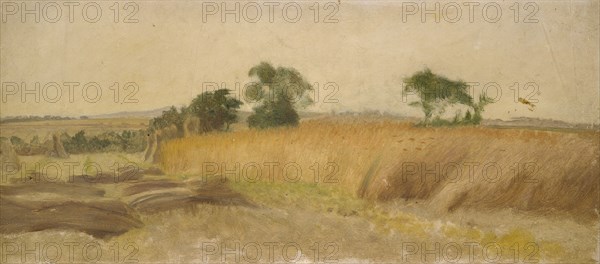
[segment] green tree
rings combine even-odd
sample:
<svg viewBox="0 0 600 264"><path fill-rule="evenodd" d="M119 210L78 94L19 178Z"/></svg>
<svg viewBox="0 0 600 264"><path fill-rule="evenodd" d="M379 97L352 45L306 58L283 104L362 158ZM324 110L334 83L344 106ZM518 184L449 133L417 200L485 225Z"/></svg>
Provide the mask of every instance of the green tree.
<svg viewBox="0 0 600 264"><path fill-rule="evenodd" d="M249 127L264 128L282 126L294 126L298 124L299 120L299 116L296 108L305 107L313 103L308 92L314 89L295 68L289 67L273 67L269 62L262 62L251 68L248 75L251 77L256 77L258 81L249 86L246 92L246 96L259 104L254 108L254 112L248 119Z"/></svg>
<svg viewBox="0 0 600 264"><path fill-rule="evenodd" d="M65 142L64 146L67 152L72 153L79 153L88 152L90 148L90 145L85 135L85 130L81 130L78 132L72 137L67 141Z"/></svg>
<svg viewBox="0 0 600 264"><path fill-rule="evenodd" d="M176 127L179 134L183 135L183 128L185 120L188 114L188 108L184 106L178 110L175 106L171 106L168 110L162 112L162 115L151 120L150 123L150 130L156 130L168 127L173 125Z"/></svg>
<svg viewBox="0 0 600 264"><path fill-rule="evenodd" d="M489 104L493 103L493 99L482 94L483 95L480 95L478 103L474 104L473 107L474 113L472 121L472 124L478 124L482 121L482 117L481 113L483 112L485 107Z"/></svg>
<svg viewBox="0 0 600 264"><path fill-rule="evenodd" d="M424 113L425 117L422 123L425 125L430 125L433 116L436 115L435 120L441 120L440 115L444 113L446 107L451 105L460 104L464 105L473 109L474 114L471 117L471 112L467 111L463 120L459 120L456 116L452 123L479 124L482 118L481 113L486 105L493 102L490 98L484 95L479 96L479 102L475 103L468 91L468 86L465 81L460 80L454 81L440 75L434 74L430 69L426 68L425 70L417 72L404 80L405 84L404 89L405 93L415 94L419 97L419 101L409 103L409 106L420 107ZM450 122L441 122L445 124Z"/></svg>
<svg viewBox="0 0 600 264"><path fill-rule="evenodd" d="M189 112L199 118L200 122L200 131L206 133L215 130L228 130L231 124L236 122L238 120L237 113L237 109L239 109L242 104L242 102L230 96L230 91L226 89L219 89L219 90L203 93L194 98L189 108Z"/></svg>

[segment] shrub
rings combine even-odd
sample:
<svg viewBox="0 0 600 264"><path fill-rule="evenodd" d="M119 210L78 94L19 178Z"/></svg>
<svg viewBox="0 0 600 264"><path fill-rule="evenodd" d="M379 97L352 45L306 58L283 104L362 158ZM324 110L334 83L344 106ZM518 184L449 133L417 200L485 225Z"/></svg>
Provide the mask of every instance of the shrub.
<svg viewBox="0 0 600 264"><path fill-rule="evenodd" d="M145 147L145 143L146 139L144 130L135 131L125 130L120 133L113 131L105 132L95 136L86 136L85 131L81 130L71 137L67 135L62 139L66 152L75 154L82 153L107 152L111 152L109 151L132 153L143 151Z"/></svg>

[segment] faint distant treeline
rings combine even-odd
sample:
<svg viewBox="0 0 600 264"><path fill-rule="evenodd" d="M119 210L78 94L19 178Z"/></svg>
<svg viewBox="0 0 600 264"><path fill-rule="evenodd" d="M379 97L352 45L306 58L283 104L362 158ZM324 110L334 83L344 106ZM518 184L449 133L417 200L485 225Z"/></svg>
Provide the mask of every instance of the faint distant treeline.
<svg viewBox="0 0 600 264"><path fill-rule="evenodd" d="M77 119L75 118L70 117L54 116L50 115L40 116L35 116L31 115L29 116L11 116L4 118L0 118L0 124L15 122L27 122L36 121L55 120L68 120ZM86 117L82 117L83 120Z"/></svg>

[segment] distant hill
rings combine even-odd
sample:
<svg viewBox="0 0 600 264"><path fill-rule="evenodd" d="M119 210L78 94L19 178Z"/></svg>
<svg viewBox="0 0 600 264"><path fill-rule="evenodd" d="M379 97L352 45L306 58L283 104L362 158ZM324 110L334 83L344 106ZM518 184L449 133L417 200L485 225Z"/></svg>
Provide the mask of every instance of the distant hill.
<svg viewBox="0 0 600 264"><path fill-rule="evenodd" d="M162 112L167 110L172 106L168 106L164 107L151 110L141 111L125 111L113 113L86 116L89 118L92 119L122 118L130 118L134 117L141 118L151 118L159 116L163 113ZM325 113L307 112L299 112L300 118L309 118L323 115L327 115ZM240 119L245 121L252 112L246 111L238 111L238 116L239 114Z"/></svg>
<svg viewBox="0 0 600 264"><path fill-rule="evenodd" d="M87 116L91 119L96 119L117 118L130 118L134 117L143 118L151 118L156 117L161 115L163 111L167 110L171 107L170 106L166 106L166 107L159 108L151 110L141 111L127 111L105 114L97 115L93 115Z"/></svg>
<svg viewBox="0 0 600 264"><path fill-rule="evenodd" d="M509 120L491 119L483 120L481 125L490 126L496 126L519 127L529 127L550 128L573 129L597 129L599 128L598 124L571 123L558 120L548 119L535 118L521 117L516 117Z"/></svg>

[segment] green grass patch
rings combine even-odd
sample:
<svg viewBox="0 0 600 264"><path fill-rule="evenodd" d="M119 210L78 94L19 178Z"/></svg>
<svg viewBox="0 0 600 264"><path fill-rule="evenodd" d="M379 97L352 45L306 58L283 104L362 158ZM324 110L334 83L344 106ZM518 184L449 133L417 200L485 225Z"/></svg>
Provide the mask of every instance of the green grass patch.
<svg viewBox="0 0 600 264"><path fill-rule="evenodd" d="M355 215L367 208L367 201L354 197L351 193L346 193L338 189L312 183L304 183L300 182L294 183L245 182L240 182L230 181L231 188L257 203L269 206L291 206L306 209L311 209L324 212L336 212L345 215Z"/></svg>

